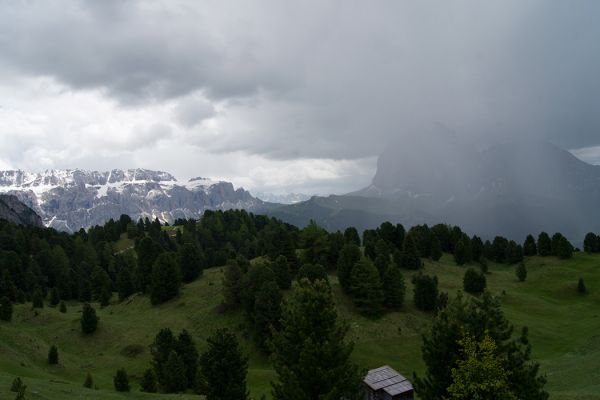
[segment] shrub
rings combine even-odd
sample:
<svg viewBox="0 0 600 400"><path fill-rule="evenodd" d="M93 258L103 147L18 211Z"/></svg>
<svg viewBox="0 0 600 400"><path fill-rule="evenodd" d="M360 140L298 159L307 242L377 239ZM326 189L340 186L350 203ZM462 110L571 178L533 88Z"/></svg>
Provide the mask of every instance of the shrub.
<svg viewBox="0 0 600 400"><path fill-rule="evenodd" d="M465 292L473 294L480 294L485 290L486 286L486 279L482 272L478 272L471 268L470 268L464 273L463 285Z"/></svg>
<svg viewBox="0 0 600 400"><path fill-rule="evenodd" d="M67 312L67 308L65 302L63 301L61 301L59 306L59 310L61 313L65 313Z"/></svg>
<svg viewBox="0 0 600 400"><path fill-rule="evenodd" d="M88 372L86 376L86 378L83 385L84 387L89 389L93 388L93 378L91 374L91 373Z"/></svg>
<svg viewBox="0 0 600 400"><path fill-rule="evenodd" d="M95 332L97 328L98 320L99 319L96 315L95 309L88 303L84 304L81 319L80 321L81 325L81 329L84 334L90 334Z"/></svg>
<svg viewBox="0 0 600 400"><path fill-rule="evenodd" d="M118 370L117 371L113 381L116 391L121 392L129 392L130 390L129 379L126 370L122 368Z"/></svg>
<svg viewBox="0 0 600 400"><path fill-rule="evenodd" d="M157 380L156 375L153 369L147 369L144 374L140 383L142 392L152 393L156 393L158 389L157 386Z"/></svg>
<svg viewBox="0 0 600 400"><path fill-rule="evenodd" d="M577 291L582 294L587 292L587 291L583 278L579 278L578 284L577 287Z"/></svg>
<svg viewBox="0 0 600 400"><path fill-rule="evenodd" d="M519 281L521 282L525 281L525 280L527 276L527 271L526 267L524 263L521 263L517 266L516 271L516 275Z"/></svg>
<svg viewBox="0 0 600 400"><path fill-rule="evenodd" d="M53 365L54 365L58 364L59 358L58 350L56 346L54 345L52 345L49 350L48 355L48 364Z"/></svg>
<svg viewBox="0 0 600 400"><path fill-rule="evenodd" d="M19 392L19 391L24 385L22 379L19 377L17 377L13 380L10 391L11 390L13 392Z"/></svg>
<svg viewBox="0 0 600 400"><path fill-rule="evenodd" d="M436 309L438 298L438 280L436 276L432 276L421 274L413 276L412 282L414 285L414 302L417 308L423 311L432 311Z"/></svg>

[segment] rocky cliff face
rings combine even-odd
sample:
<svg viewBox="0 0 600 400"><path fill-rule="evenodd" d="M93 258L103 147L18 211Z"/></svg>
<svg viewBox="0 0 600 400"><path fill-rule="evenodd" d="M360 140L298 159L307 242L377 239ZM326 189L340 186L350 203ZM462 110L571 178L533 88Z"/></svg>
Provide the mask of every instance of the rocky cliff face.
<svg viewBox="0 0 600 400"><path fill-rule="evenodd" d="M253 197L246 191L241 188L235 189L231 183L200 178L196 178L186 182L181 182L168 173L141 169L129 169L104 172L77 170L52 170L41 173L29 173L22 171L0 171L0 192L12 194L40 215L45 225L66 231L73 231L103 223L112 218L117 218L122 214L129 214L133 219L144 218L158 218L165 222L171 222L178 218L198 218L205 210L241 208L251 211L260 211L270 205Z"/></svg>
<svg viewBox="0 0 600 400"><path fill-rule="evenodd" d="M17 224L28 225L39 227L44 227L41 218L30 208L18 200L17 196L7 195L0 195L0 218Z"/></svg>

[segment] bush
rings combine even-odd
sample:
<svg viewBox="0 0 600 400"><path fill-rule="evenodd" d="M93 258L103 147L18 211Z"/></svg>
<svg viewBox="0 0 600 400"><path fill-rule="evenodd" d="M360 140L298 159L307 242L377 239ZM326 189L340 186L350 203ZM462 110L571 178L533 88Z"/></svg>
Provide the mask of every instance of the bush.
<svg viewBox="0 0 600 400"><path fill-rule="evenodd" d="M61 301L59 307L59 311L62 313L66 313L67 311L66 303L63 301Z"/></svg>
<svg viewBox="0 0 600 400"><path fill-rule="evenodd" d="M527 276L527 270L525 264L521 263L517 266L516 271L516 275L519 281L521 282L525 281L525 280Z"/></svg>
<svg viewBox="0 0 600 400"><path fill-rule="evenodd" d="M88 303L84 304L81 319L80 321L81 325L81 329L84 334L90 334L96 331L99 318L96 315L95 309Z"/></svg>
<svg viewBox="0 0 600 400"><path fill-rule="evenodd" d="M86 376L86 378L83 385L84 387L89 389L93 388L93 378L90 372L88 372Z"/></svg>
<svg viewBox="0 0 600 400"><path fill-rule="evenodd" d="M22 379L19 377L17 377L13 380L10 391L11 390L13 392L19 392L19 391L24 385Z"/></svg>
<svg viewBox="0 0 600 400"><path fill-rule="evenodd" d="M478 272L471 268L470 268L464 273L463 285L465 292L473 294L480 294L485 290L486 286L486 279L483 273Z"/></svg>
<svg viewBox="0 0 600 400"><path fill-rule="evenodd" d="M578 292L583 294L584 293L588 292L587 291L583 278L579 278L577 289Z"/></svg>
<svg viewBox="0 0 600 400"><path fill-rule="evenodd" d="M59 356L57 347L54 345L52 345L49 350L48 355L48 364L53 365L54 365L58 364L59 360Z"/></svg>
<svg viewBox="0 0 600 400"><path fill-rule="evenodd" d="M438 280L436 276L432 276L421 274L413 276L412 282L414 285L414 302L417 308L423 311L432 311L436 309L438 298Z"/></svg>
<svg viewBox="0 0 600 400"><path fill-rule="evenodd" d="M144 374L140 383L142 392L151 393L156 393L158 389L157 386L157 380L156 375L153 369L147 369Z"/></svg>
<svg viewBox="0 0 600 400"><path fill-rule="evenodd" d="M122 367L121 369L117 370L116 374L113 381L115 389L119 392L129 392L130 390L129 381L127 373Z"/></svg>

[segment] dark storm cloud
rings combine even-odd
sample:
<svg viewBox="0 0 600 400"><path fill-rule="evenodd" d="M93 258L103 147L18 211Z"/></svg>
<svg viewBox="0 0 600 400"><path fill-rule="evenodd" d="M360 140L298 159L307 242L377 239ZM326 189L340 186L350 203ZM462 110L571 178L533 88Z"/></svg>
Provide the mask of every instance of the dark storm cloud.
<svg viewBox="0 0 600 400"><path fill-rule="evenodd" d="M514 136L547 138L569 149L600 144L600 76L600 25L596 23L600 5L596 0L570 2L523 0L463 1L284 2L276 1L236 2L142 2L126 1L0 2L0 62L21 74L49 76L74 89L100 89L124 106L142 107L147 103L175 101L177 122L191 130L215 111L200 99L197 108L188 96L201 92L207 101L222 104L220 130L209 139L192 130L189 141L218 152L244 151L279 159L310 157L349 159L377 155L389 140L442 131L477 141L503 140Z"/></svg>

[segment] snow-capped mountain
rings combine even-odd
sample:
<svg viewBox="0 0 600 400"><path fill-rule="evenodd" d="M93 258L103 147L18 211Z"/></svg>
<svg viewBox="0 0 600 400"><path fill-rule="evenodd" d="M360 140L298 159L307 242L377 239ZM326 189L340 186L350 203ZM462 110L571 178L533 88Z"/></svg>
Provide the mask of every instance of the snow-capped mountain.
<svg viewBox="0 0 600 400"><path fill-rule="evenodd" d="M309 200L312 196L307 194L299 193L294 193L278 194L270 193L258 192L254 195L260 199L267 202L283 204L294 204Z"/></svg>
<svg viewBox="0 0 600 400"><path fill-rule="evenodd" d="M0 192L14 195L40 215L45 225L61 230L72 231L104 223L111 218L117 218L122 214L127 214L134 219L149 217L171 222L178 218L197 218L206 210L239 208L251 211L259 211L269 206L241 188L235 189L231 182L215 181L204 178L195 178L182 183L169 173L142 169L114 170L107 172L76 170L49 170L42 173L31 173L18 170L0 171Z"/></svg>

